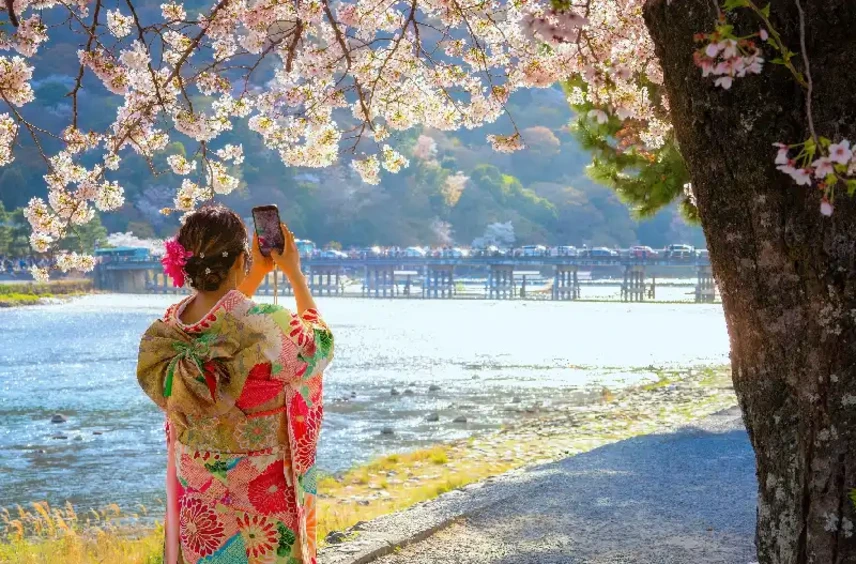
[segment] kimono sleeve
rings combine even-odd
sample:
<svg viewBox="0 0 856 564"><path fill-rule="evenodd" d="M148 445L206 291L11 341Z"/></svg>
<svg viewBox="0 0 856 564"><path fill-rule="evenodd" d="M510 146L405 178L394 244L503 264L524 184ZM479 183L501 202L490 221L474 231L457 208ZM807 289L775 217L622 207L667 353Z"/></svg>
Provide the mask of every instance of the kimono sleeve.
<svg viewBox="0 0 856 564"><path fill-rule="evenodd" d="M298 363L294 374L290 376L297 380L308 380L321 375L333 358L334 348L334 342L332 332L315 309L309 309L298 315L290 311L283 309L272 314L275 321L282 332L284 338L291 342L296 349Z"/></svg>
<svg viewBox="0 0 856 564"><path fill-rule="evenodd" d="M173 357L165 355L162 351L171 349L171 343L162 333L162 322L158 321L153 324L142 337L139 349L137 368L137 375L138 381L145 394L162 409L166 409L166 398L163 394L170 363Z"/></svg>

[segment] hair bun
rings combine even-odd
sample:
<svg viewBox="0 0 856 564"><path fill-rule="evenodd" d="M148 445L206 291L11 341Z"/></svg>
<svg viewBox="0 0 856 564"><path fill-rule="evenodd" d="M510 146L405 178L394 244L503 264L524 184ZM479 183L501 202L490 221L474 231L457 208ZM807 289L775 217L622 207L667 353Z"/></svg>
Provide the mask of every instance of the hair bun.
<svg viewBox="0 0 856 564"><path fill-rule="evenodd" d="M228 279L230 271L238 257L245 251L247 242L247 233L245 225L238 215L224 206L215 204L203 207L188 215L178 234L178 240L184 247L193 252L193 256L188 258L184 268L191 286L198 291L216 291Z"/></svg>

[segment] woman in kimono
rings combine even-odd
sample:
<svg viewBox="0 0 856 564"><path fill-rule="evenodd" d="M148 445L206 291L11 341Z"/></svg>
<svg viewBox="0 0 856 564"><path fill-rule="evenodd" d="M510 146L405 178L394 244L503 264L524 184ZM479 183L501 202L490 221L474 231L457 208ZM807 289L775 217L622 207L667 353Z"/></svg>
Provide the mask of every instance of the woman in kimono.
<svg viewBox="0 0 856 564"><path fill-rule="evenodd" d="M188 215L176 238L166 243L165 270L179 287L187 280L195 293L171 307L143 335L139 351L138 380L145 393L166 412L168 453L165 564L316 564L315 512L316 482L315 457L322 416L322 372L333 357L332 333L321 319L302 274L293 235L283 226L286 242L284 252L267 259L259 252L257 237L253 239L251 264L246 227L235 213L221 206L210 206ZM294 289L296 311L254 302L249 298L275 265L284 271Z"/></svg>

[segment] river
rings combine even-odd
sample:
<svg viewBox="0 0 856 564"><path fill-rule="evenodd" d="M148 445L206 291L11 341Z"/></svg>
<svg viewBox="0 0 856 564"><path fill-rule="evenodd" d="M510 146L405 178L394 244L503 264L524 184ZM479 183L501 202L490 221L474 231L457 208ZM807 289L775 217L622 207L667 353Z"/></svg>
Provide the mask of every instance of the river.
<svg viewBox="0 0 856 564"><path fill-rule="evenodd" d="M328 472L340 471L378 455L464 437L526 415L526 409L589 401L604 385L614 388L654 377L653 368L717 365L727 362L728 340L721 305L482 301L321 299L318 304L336 334L336 357L325 381L326 415L320 444L319 467ZM0 508L44 499L54 504L70 501L81 507L98 507L114 502L129 509L162 498L165 457L162 415L140 391L134 375L139 334L176 298L170 296L94 295L55 305L0 310ZM51 424L54 413L65 414L67 423ZM440 413L440 422L426 423L427 413ZM458 414L468 417L468 424L451 423ZM383 427L392 427L394 435L381 435Z"/></svg>

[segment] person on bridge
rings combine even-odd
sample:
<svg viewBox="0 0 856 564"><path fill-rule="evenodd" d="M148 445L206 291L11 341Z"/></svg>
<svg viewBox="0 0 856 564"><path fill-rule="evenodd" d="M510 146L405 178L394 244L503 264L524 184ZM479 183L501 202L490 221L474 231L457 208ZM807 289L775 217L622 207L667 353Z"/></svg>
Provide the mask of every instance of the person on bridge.
<svg viewBox="0 0 856 564"><path fill-rule="evenodd" d="M145 332L141 340L137 373L142 390L167 414L167 508L164 564L245 564L259 562L275 564L316 564L315 502L317 478L315 456L322 415L322 372L333 357L333 337L318 313L301 271L294 237L283 224L285 251L268 259L261 254L256 236L249 250L246 227L235 213L221 206L209 206L188 215L176 238L167 242L163 264L176 285L182 286L186 278L195 293L173 306ZM275 305L253 303L250 297L275 265L284 271L294 289L296 313Z"/></svg>

